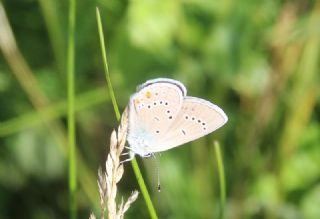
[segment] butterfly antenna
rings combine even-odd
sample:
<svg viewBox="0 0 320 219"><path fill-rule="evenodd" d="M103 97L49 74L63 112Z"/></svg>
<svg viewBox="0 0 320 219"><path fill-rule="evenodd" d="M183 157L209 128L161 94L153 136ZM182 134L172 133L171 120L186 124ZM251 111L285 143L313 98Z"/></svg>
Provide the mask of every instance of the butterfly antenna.
<svg viewBox="0 0 320 219"><path fill-rule="evenodd" d="M159 161L155 155L154 153L153 156L155 159L156 163L157 177L158 183L157 188L159 193L161 190L161 185L160 178L160 174Z"/></svg>

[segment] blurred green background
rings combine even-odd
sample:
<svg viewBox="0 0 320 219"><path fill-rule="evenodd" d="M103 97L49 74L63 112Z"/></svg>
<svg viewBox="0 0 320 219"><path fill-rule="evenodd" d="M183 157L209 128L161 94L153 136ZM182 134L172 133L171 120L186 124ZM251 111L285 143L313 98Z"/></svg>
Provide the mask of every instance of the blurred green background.
<svg viewBox="0 0 320 219"><path fill-rule="evenodd" d="M227 191L225 218L320 218L320 81L319 77L320 21L320 1L281 1L271 0L211 1L207 0L193 1L151 1L83 0L77 2L76 35L76 125L78 156L78 218L88 218L91 211L99 216L99 200L97 182L97 168L104 165L108 149L110 133L117 125L105 80L94 7L99 6L104 27L111 78L120 109L124 109L136 86L149 79L160 77L170 77L181 81L187 86L189 95L197 96L210 100L223 108L230 121L222 128L207 137L195 141L187 145L163 153L159 159L162 189L159 194L156 189L157 171L153 159L138 159L159 218L218 218L220 205L219 181L213 140L219 140L223 154ZM68 218L68 171L66 133L66 68L68 1L57 0L3 0L0 4L0 210L0 218ZM126 163L124 176L120 183L118 197L128 197L131 191L139 188L130 164ZM141 194L126 214L126 218L150 218Z"/></svg>

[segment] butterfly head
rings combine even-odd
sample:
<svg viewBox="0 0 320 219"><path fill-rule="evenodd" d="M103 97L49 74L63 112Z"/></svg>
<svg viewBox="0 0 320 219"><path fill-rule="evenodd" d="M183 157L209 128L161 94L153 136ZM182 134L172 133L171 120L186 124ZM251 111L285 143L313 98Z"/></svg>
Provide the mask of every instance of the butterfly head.
<svg viewBox="0 0 320 219"><path fill-rule="evenodd" d="M150 148L148 145L148 138L149 140L147 133L143 134L135 135L128 135L127 142L128 140L130 150L135 154L137 154L142 157L148 157L152 156L152 151L151 153ZM143 133L145 132L141 130Z"/></svg>

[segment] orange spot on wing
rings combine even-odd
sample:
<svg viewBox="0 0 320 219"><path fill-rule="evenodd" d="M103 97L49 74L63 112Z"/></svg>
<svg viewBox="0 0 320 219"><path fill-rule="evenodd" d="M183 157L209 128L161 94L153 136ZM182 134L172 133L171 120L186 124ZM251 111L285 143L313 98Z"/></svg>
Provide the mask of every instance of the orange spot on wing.
<svg viewBox="0 0 320 219"><path fill-rule="evenodd" d="M152 94L150 91L147 91L145 94L145 95L147 98L151 98Z"/></svg>
<svg viewBox="0 0 320 219"><path fill-rule="evenodd" d="M134 101L135 105L139 104L140 102L140 100L139 99L135 99Z"/></svg>

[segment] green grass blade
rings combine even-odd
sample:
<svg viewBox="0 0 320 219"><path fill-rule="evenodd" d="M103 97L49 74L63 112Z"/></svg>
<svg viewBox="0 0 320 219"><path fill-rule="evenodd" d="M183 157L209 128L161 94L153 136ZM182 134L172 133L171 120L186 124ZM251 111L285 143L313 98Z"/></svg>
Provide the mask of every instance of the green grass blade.
<svg viewBox="0 0 320 219"><path fill-rule="evenodd" d="M133 159L131 162L132 166L138 182L141 192L143 196L149 212L151 218L153 219L157 219L158 217L155 210L151 199L142 175L137 162L136 159Z"/></svg>
<svg viewBox="0 0 320 219"><path fill-rule="evenodd" d="M35 111L28 112L13 118L6 121L1 122L0 129L0 138L5 137L12 134L20 132L27 129L45 124L47 122L51 122L54 120L66 115L67 113L67 101L63 100L62 101L52 104L41 109L41 113L43 117L39 117L39 112ZM100 87L93 90L84 93L77 96L75 100L77 104L75 107L76 112L83 110L105 102L110 101L110 97L105 95L105 87Z"/></svg>
<svg viewBox="0 0 320 219"><path fill-rule="evenodd" d="M119 110L114 93L111 82L110 77L107 61L106 51L105 48L104 37L100 13L98 8L97 7L96 12L100 42L102 55L103 56L104 68L109 91L113 105L117 120L120 121L120 117L121 117ZM146 204L151 218L153 219L157 219L158 218L149 193L146 186L136 159L133 159L131 163L138 182L140 188Z"/></svg>
<svg viewBox="0 0 320 219"><path fill-rule="evenodd" d="M68 94L68 141L69 149L68 153L69 167L69 211L71 219L76 219L76 205L77 207L76 198L77 183L76 162L75 129L75 78L75 41L74 43L75 37L75 26L76 4L76 0L69 0L69 18L68 23L69 21L68 38L67 64Z"/></svg>
<svg viewBox="0 0 320 219"><path fill-rule="evenodd" d="M48 32L48 36L49 36L55 58L59 71L60 75L61 74L65 72L66 65L65 42L64 35L59 17L60 18L62 14L62 10L59 10L59 2L54 0L38 0Z"/></svg>
<svg viewBox="0 0 320 219"><path fill-rule="evenodd" d="M115 96L111 81L109 71L108 65L106 52L105 47L104 36L103 32L101 19L99 10L97 7L96 11L98 27L99 36L101 48L101 51L103 59L105 74L108 87L111 99L113 105L117 120L120 121L120 118L121 116Z"/></svg>
<svg viewBox="0 0 320 219"><path fill-rule="evenodd" d="M215 140L214 145L216 158L217 162L219 178L220 196L220 207L219 218L224 218L224 211L226 199L226 192L225 177L223 160L219 143L216 141Z"/></svg>

